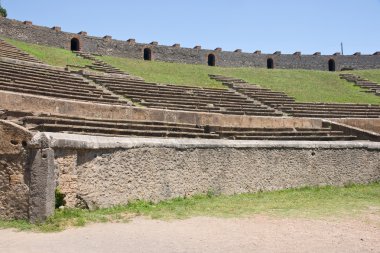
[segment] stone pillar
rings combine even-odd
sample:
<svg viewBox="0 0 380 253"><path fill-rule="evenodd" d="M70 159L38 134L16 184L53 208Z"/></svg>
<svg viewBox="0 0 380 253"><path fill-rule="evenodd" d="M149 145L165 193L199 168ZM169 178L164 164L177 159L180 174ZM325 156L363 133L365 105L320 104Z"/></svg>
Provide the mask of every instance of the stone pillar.
<svg viewBox="0 0 380 253"><path fill-rule="evenodd" d="M36 223L41 222L45 220L50 216L54 214L55 206L55 190L54 155L54 149L49 148L46 141L40 140L40 148L31 148L29 157L30 179L30 188L29 211L29 219L32 223Z"/></svg>

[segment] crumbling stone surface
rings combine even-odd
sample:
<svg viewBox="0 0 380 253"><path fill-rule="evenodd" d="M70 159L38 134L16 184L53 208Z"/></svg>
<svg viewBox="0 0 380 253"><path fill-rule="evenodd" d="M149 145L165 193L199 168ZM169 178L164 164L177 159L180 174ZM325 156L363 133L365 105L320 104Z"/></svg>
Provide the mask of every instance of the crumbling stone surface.
<svg viewBox="0 0 380 253"><path fill-rule="evenodd" d="M0 219L23 219L28 218L29 182L27 167L27 163L28 155L26 146L31 137L31 134L15 124L0 120L0 202Z"/></svg>
<svg viewBox="0 0 380 253"><path fill-rule="evenodd" d="M72 150L59 150L55 152L56 175L57 187L59 189L60 193L64 194L64 198L65 206L73 208L79 206L81 201L77 197L78 188L77 185L77 168L76 166L77 162L77 158L76 151Z"/></svg>
<svg viewBox="0 0 380 253"><path fill-rule="evenodd" d="M28 178L25 172L25 167L26 155L27 154L23 153L19 155L0 155L0 219L28 219L28 207L29 195Z"/></svg>
<svg viewBox="0 0 380 253"><path fill-rule="evenodd" d="M156 202L167 199L211 192L229 195L233 194L282 189L305 186L328 185L342 185L348 183L367 183L380 180L380 152L361 148L348 149L342 148L303 149L282 147L276 148L206 148L154 147L141 147L126 149L78 150L76 170L70 170L76 177L75 189L79 198L83 200L90 209L128 203L132 200L142 199ZM67 160L72 165L72 156L69 152ZM66 180L66 175L61 175L60 180Z"/></svg>

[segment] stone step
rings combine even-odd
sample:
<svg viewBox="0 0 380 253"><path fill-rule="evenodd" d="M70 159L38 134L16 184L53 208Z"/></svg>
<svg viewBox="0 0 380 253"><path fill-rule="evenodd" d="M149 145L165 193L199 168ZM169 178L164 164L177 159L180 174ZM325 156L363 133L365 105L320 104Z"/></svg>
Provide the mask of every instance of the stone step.
<svg viewBox="0 0 380 253"><path fill-rule="evenodd" d="M7 86L15 88L26 89L37 89L42 92L43 91L50 92L53 90L52 89L57 93L68 95L74 95L93 97L100 98L100 97L104 98L113 99L118 99L118 98L109 94L99 92L95 93L93 93L82 91L76 92L78 91L74 91L59 89L53 85L50 87L44 87L40 85L24 84L19 84L18 82L14 82L8 83L0 81L0 86L2 87Z"/></svg>
<svg viewBox="0 0 380 253"><path fill-rule="evenodd" d="M296 141L294 140L301 141L351 141L357 139L357 136L349 135L338 135L336 136L236 136L235 139L238 140L282 140L287 141L285 140L292 141Z"/></svg>
<svg viewBox="0 0 380 253"><path fill-rule="evenodd" d="M10 91L14 92L21 93L51 97L61 98L68 99L80 100L85 101L89 101L101 103L111 103L122 104L126 103L126 102L115 99L96 98L88 96L68 95L51 91L41 91L37 89L33 88L25 89L27 88L22 88L12 87L8 85L10 84L2 84L0 83L1 90Z"/></svg>
<svg viewBox="0 0 380 253"><path fill-rule="evenodd" d="M38 125L45 124L54 125L52 124L63 125L69 125L80 126L93 127L114 128L127 130L139 130L160 131L183 132L204 133L204 129L195 126L189 127L191 126L171 125L167 125L163 124L159 125L150 125L144 124L140 122L132 122L124 123L118 122L96 121L85 119L68 119L53 117L23 117L23 124L34 124Z"/></svg>
<svg viewBox="0 0 380 253"><path fill-rule="evenodd" d="M30 130L36 130L44 132L58 132L81 133L90 133L94 135L98 133L104 134L117 135L137 136L146 137L151 137L186 138L201 138L216 139L220 137L216 134L195 133L187 132L182 132L160 131L154 131L125 129L121 129L101 127L95 127L72 125L48 124L42 124Z"/></svg>
<svg viewBox="0 0 380 253"><path fill-rule="evenodd" d="M224 131L218 132L219 135L223 137L236 136L334 136L341 135L345 134L341 131L330 131L332 130L323 131L319 130L321 131L267 131L269 132L263 131L242 132L236 131Z"/></svg>

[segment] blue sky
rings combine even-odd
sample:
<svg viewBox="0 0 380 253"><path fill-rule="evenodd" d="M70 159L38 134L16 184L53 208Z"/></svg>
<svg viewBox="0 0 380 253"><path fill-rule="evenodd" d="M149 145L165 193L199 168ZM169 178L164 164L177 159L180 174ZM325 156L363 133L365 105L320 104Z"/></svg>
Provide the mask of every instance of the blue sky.
<svg viewBox="0 0 380 253"><path fill-rule="evenodd" d="M64 31L78 32L83 30L94 36L112 35L113 38L125 40L129 38L135 38L138 42L147 43L157 40L160 44L167 45L178 43L185 47L193 47L200 44L204 48L214 49L219 46L228 51L240 48L245 52L252 52L256 50L261 50L265 53L272 53L277 50L287 54L297 51L308 54L320 51L324 54L330 54L340 51L340 42L344 43L345 54L350 54L359 51L368 55L380 50L380 0L262 0L258 1L250 0L191 0L186 1L172 0L165 0L155 1L151 0L135 1L110 0L106 1L88 0L36 0L32 1L22 0L2 0L2 5L8 10L9 18L33 21L34 24L48 26L61 26Z"/></svg>

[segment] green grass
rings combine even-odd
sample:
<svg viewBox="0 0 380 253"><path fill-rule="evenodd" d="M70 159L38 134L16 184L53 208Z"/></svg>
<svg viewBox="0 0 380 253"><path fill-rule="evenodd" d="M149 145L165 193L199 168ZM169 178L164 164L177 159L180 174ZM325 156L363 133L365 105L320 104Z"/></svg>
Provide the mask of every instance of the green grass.
<svg viewBox="0 0 380 253"><path fill-rule="evenodd" d="M0 221L0 228L15 228L21 230L29 230L43 232L50 232L59 231L72 226L78 227L95 222L125 222L138 215L146 216L155 219L182 219L200 216L228 218L235 217L251 217L258 214L263 215L282 217L324 218L328 217L343 218L359 216L371 210L372 214L380 215L380 183L366 185L351 185L344 187L310 187L270 192L262 192L254 194L245 194L230 196L215 196L210 194L188 198L179 198L155 204L141 201L134 202L126 206L121 206L93 211L74 209L57 210L55 214L45 224L33 225L25 221Z"/></svg>
<svg viewBox="0 0 380 253"><path fill-rule="evenodd" d="M369 80L377 83L380 84L380 70L357 70L355 71L349 71L349 73L352 73L360 76Z"/></svg>
<svg viewBox="0 0 380 253"><path fill-rule="evenodd" d="M204 87L219 88L225 88L222 84L208 78L208 74L219 74L243 79L249 82L270 88L276 91L284 91L289 95L295 97L298 102L326 102L349 103L365 103L380 104L380 98L372 94L361 93L359 88L339 78L339 72L314 71L306 70L288 70L276 69L272 70L256 68L233 68L211 67L203 65L195 65L174 63L170 63L155 61L150 62L141 60L103 56L101 59L112 65L117 67L133 75L139 76L143 77L146 81L162 83L166 83ZM380 75L380 69L371 71Z"/></svg>
<svg viewBox="0 0 380 253"><path fill-rule="evenodd" d="M71 51L59 48L45 46L27 43L20 41L10 39L6 38L2 38L7 42L30 54L45 63L55 66L66 67L66 65L70 65L83 66L91 64L91 61L78 57L74 54Z"/></svg>

